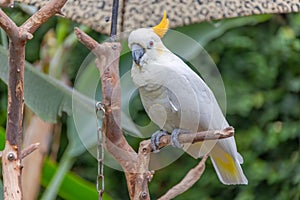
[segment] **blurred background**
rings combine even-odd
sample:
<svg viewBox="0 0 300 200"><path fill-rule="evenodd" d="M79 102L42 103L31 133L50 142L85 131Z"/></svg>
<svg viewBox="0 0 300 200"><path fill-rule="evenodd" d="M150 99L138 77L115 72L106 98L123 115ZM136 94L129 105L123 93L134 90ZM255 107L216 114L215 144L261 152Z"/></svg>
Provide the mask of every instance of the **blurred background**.
<svg viewBox="0 0 300 200"><path fill-rule="evenodd" d="M238 150L244 157L243 170L249 181L248 186L227 186L220 183L210 161L206 161L206 169L200 180L189 190L175 199L181 200L186 199L194 200L199 199L234 199L238 200L291 199L296 200L300 198L300 64L300 14L288 14L286 15L262 15L208 22L177 28L175 30L191 37L204 47L216 64L222 76L226 92L227 107L226 116L229 122L236 130L235 136ZM28 199L97 199L96 185L97 161L82 145L76 131L71 114L71 91L62 85L73 86L80 66L90 52L75 39L73 28L80 25L66 19L54 17L40 28L26 46L27 69L25 75L25 101L27 105L24 122L24 146L37 139L41 141L40 159L30 161L35 167L27 167L28 173L36 173L41 169L41 175L35 179L35 185L29 185L30 189L37 188L29 194ZM171 187L182 179L187 172L199 162L185 154L165 168L156 171L153 179L150 184L151 199L157 199ZM7 90L5 68L7 69L7 38L1 29L0 66L0 147L4 149L7 102ZM105 166L105 199L128 199L126 181L123 172ZM129 98L129 113L133 122L141 126L151 122L145 113L137 93ZM4 10L18 25L24 22L29 16L23 9L17 8ZM130 54L124 54L121 58L120 73L126 73L131 67ZM85 27L80 27L99 42L105 41L108 37ZM136 150L141 139L125 134L128 141ZM86 74L86 80L82 82L81 91L89 91L89 76ZM131 130L131 125L125 124L126 134ZM97 141L92 140L89 148L95 147ZM45 122L39 119L34 113L38 114ZM26 171L26 158L23 163ZM33 155L27 159L33 159ZM87 140L91 137L86 135ZM38 196L34 197L36 191Z"/></svg>

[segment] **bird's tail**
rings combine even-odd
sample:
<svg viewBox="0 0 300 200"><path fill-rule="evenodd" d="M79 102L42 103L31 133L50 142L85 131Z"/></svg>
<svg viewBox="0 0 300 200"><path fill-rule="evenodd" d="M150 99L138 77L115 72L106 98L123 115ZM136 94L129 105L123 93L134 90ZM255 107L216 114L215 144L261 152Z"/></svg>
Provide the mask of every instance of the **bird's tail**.
<svg viewBox="0 0 300 200"><path fill-rule="evenodd" d="M233 136L225 139L217 140L208 140L203 142L199 142L191 145L184 145L184 150L196 159L205 155L209 154L218 177L223 184L248 184L248 181L244 174L242 170L241 165L243 163L243 159L241 155L237 151L236 144Z"/></svg>
<svg viewBox="0 0 300 200"><path fill-rule="evenodd" d="M236 151L236 148L227 148L232 145L236 146L235 145L234 138L232 137L233 138L229 138L218 141L211 151L210 154L211 159L216 172L221 182L228 185L231 184L248 184L248 181L244 174L242 170L241 165L243 163L243 159L241 155ZM234 143L234 144L232 144L232 139Z"/></svg>

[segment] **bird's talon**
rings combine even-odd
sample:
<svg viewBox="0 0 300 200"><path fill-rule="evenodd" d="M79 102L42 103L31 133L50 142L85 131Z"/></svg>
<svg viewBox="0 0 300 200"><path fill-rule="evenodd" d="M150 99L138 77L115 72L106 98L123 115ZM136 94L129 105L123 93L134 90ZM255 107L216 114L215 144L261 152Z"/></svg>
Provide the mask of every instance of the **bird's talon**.
<svg viewBox="0 0 300 200"><path fill-rule="evenodd" d="M171 145L174 147L181 148L183 147L182 143L181 145L178 138L181 133L180 129L174 129L171 135Z"/></svg>
<svg viewBox="0 0 300 200"><path fill-rule="evenodd" d="M151 136L151 144L153 152L155 153L159 152L159 148L160 140L161 137L166 135L168 134L164 131L161 130L156 132Z"/></svg>

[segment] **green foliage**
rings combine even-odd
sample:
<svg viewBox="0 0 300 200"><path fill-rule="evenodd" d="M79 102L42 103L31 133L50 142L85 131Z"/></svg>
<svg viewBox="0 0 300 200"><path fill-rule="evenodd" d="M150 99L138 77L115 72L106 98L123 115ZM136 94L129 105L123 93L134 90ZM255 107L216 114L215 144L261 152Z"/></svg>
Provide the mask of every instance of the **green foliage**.
<svg viewBox="0 0 300 200"><path fill-rule="evenodd" d="M90 199L97 199L98 194L95 189L95 186L89 182L86 181L76 175L76 174L70 172L68 173L67 173L65 177L64 177L59 190L58 193L63 199L73 200ZM44 164L43 173L41 183L44 187L48 187L49 184L54 174L58 169L58 166L54 163L47 159ZM105 193L104 195L104 199L108 200L110 199Z"/></svg>
<svg viewBox="0 0 300 200"><path fill-rule="evenodd" d="M253 27L246 26L229 31L221 37L207 45L206 48L213 57L221 72L225 85L227 97L227 119L236 129L236 139L239 150L244 158L243 169L249 180L249 186L230 186L226 188L226 194L220 191L225 188L214 180L206 187L200 184L205 184L205 180L200 180L198 188L207 188L199 192L204 199L212 198L217 199L298 199L300 195L300 181L299 177L300 169L299 147L300 131L300 97L299 93L300 67L299 55L300 51L298 47L300 33L299 28L299 14L294 14L283 17L275 16L269 21ZM182 195L182 199L188 198L188 193L186 196Z"/></svg>

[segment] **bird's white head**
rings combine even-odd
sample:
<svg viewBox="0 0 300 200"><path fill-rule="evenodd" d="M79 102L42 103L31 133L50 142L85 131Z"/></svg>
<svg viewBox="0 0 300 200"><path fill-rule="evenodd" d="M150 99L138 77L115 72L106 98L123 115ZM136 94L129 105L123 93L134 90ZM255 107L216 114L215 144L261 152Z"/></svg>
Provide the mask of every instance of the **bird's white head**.
<svg viewBox="0 0 300 200"><path fill-rule="evenodd" d="M149 59L151 59L156 58L160 51L161 51L165 48L163 44L162 43L161 38L164 36L168 29L169 23L169 19L168 21L166 14L166 10L160 23L154 27L152 28L141 28L131 32L128 39L128 45L132 52L133 59L136 65L141 66Z"/></svg>

